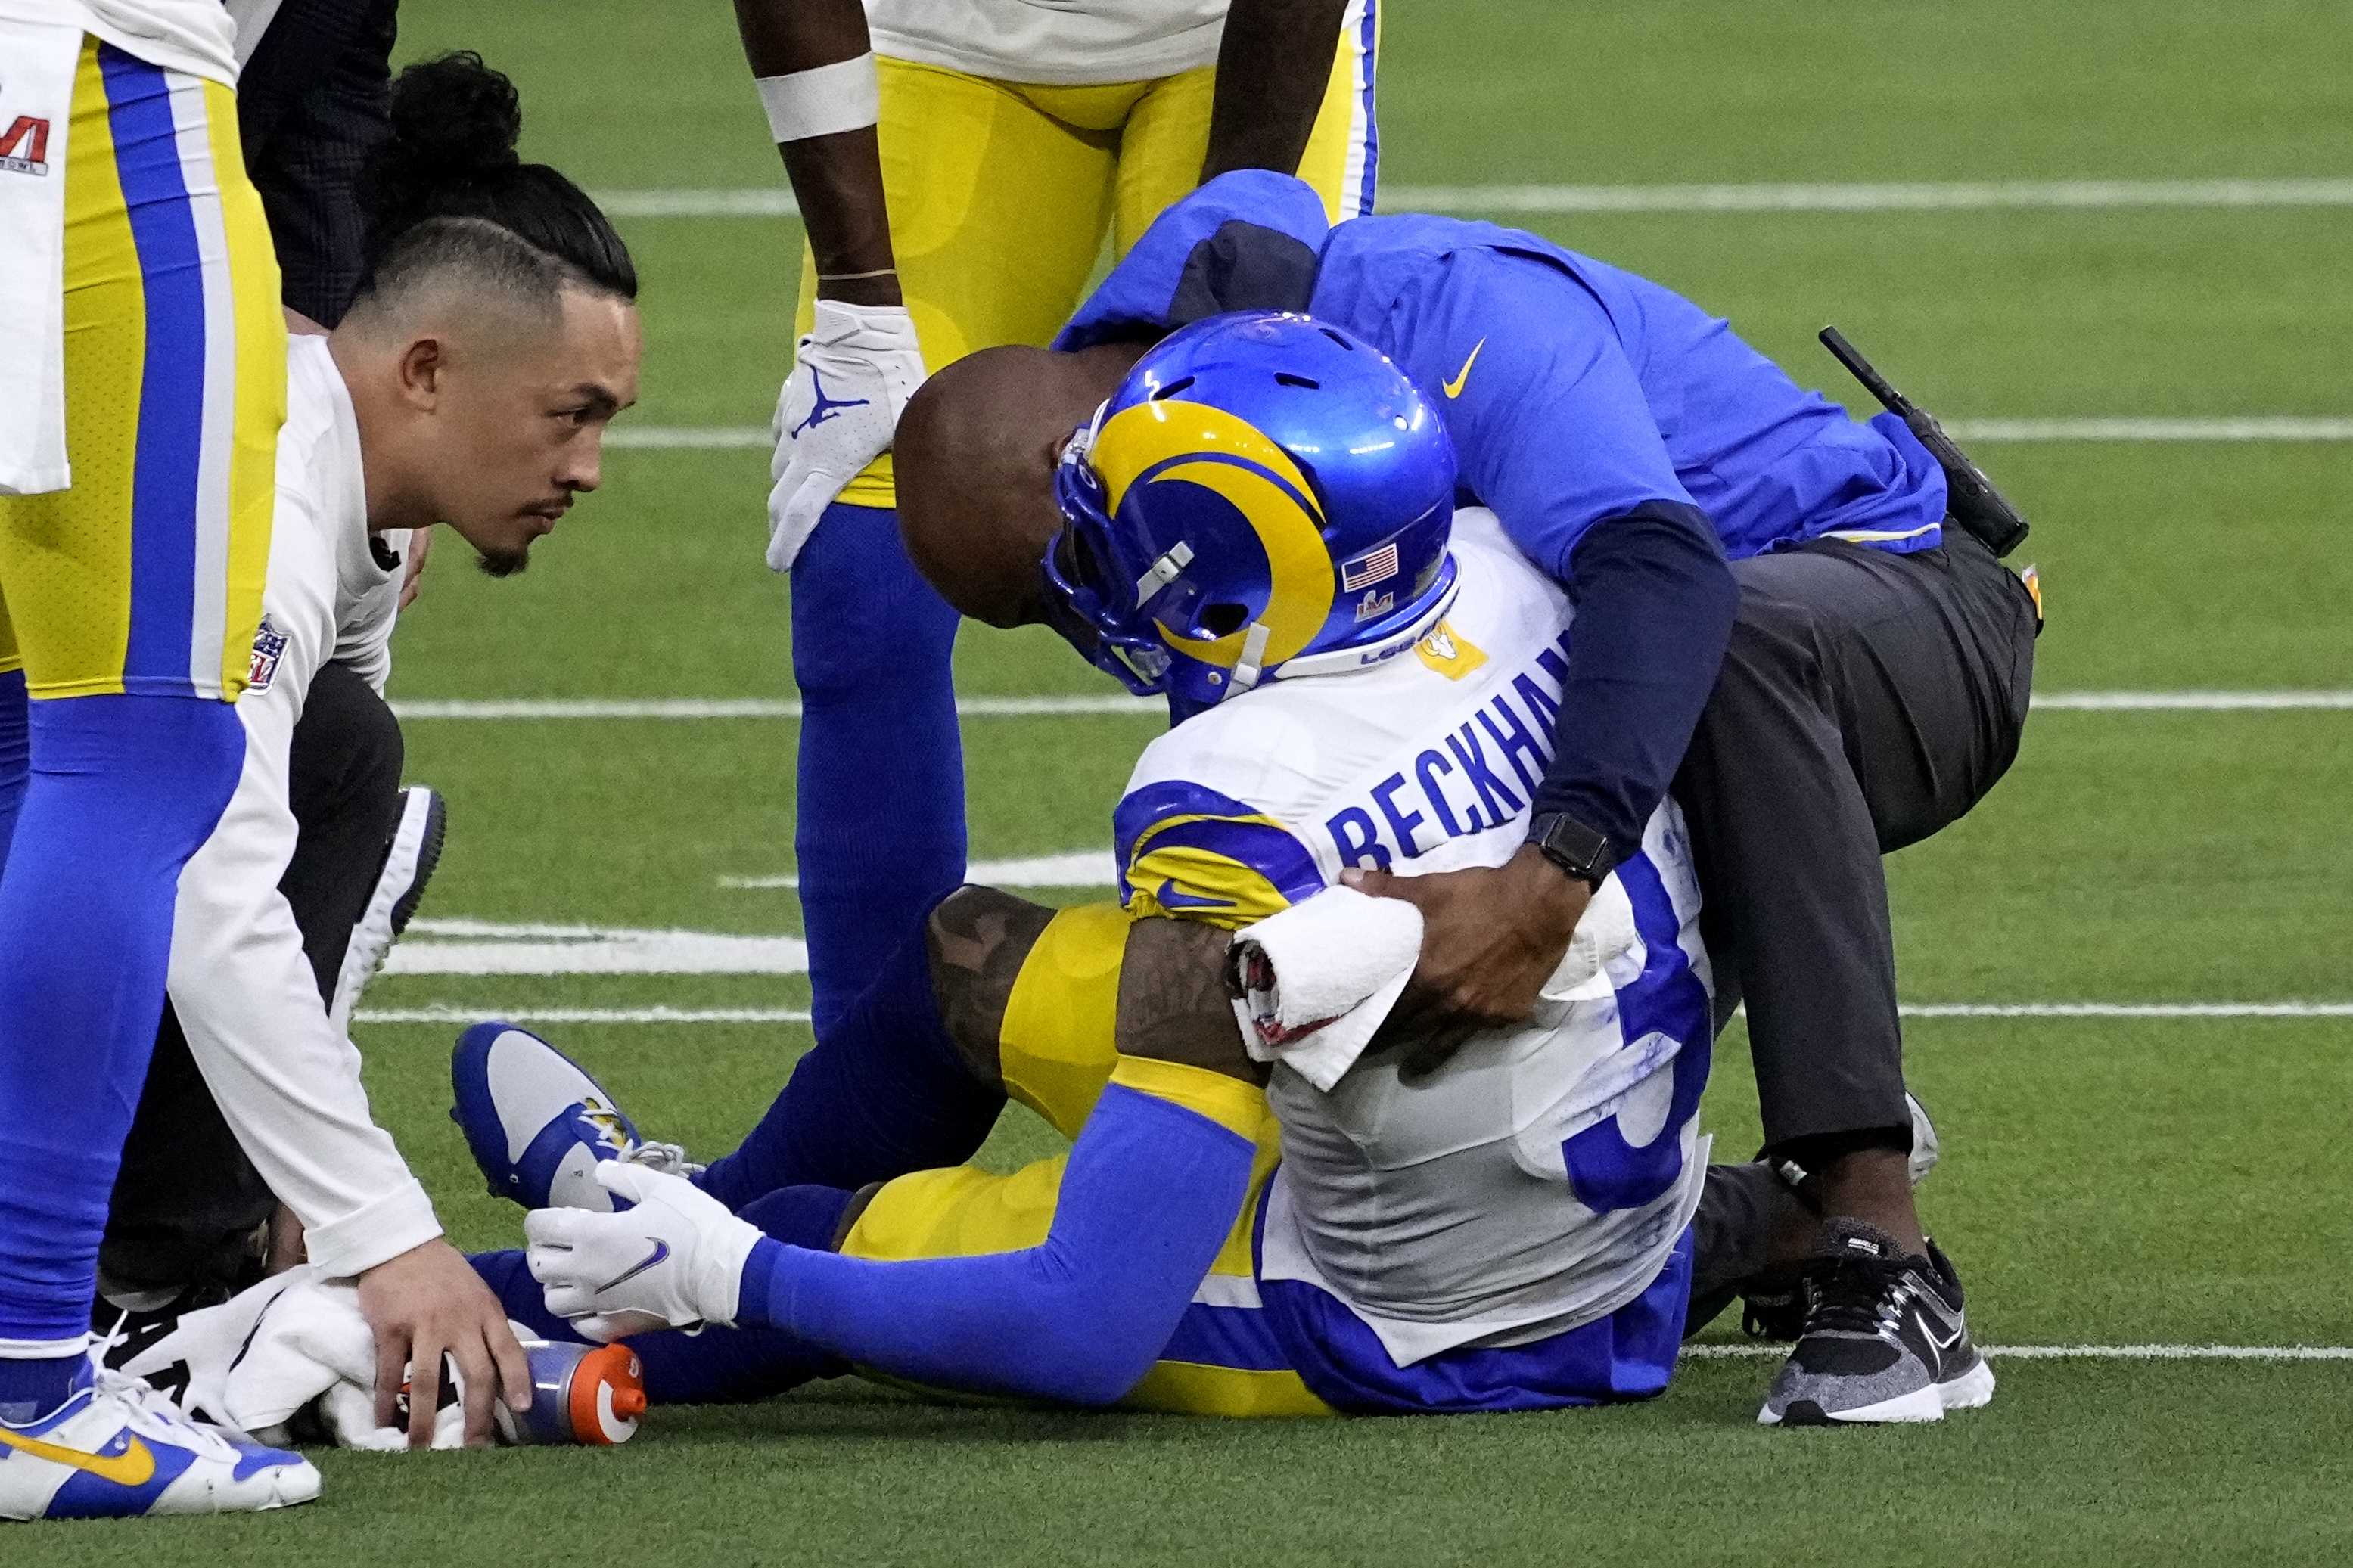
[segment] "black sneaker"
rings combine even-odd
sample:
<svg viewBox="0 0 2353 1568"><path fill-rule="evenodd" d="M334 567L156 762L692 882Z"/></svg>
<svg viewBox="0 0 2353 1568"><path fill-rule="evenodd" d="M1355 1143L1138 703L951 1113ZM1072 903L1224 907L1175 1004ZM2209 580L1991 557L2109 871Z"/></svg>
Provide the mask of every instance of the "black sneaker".
<svg viewBox="0 0 2353 1568"><path fill-rule="evenodd" d="M1761 1424L1817 1425L1936 1421L1949 1409L1978 1407L1990 1401L1995 1376L1967 1334L1961 1285L1949 1262L1932 1242L1926 1257L1905 1256L1892 1237L1867 1224L1841 1217L1826 1226L1823 1246L1807 1266L1805 1328L1758 1414Z"/></svg>
<svg viewBox="0 0 2353 1568"><path fill-rule="evenodd" d="M370 898L350 937L330 1007L331 1022L337 1030L348 1034L351 1016L364 986L383 964L392 946L414 915L441 855L446 836L447 815L444 800L428 786L416 785L402 789L395 825Z"/></svg>

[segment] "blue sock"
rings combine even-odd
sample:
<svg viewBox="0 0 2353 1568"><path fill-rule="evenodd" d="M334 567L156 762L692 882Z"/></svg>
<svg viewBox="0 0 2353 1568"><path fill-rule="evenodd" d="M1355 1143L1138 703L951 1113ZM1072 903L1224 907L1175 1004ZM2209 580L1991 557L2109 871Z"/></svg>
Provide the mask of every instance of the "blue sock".
<svg viewBox="0 0 2353 1568"><path fill-rule="evenodd" d="M122 1142L132 1122L162 1012L178 872L216 822L234 788L244 755L244 731L230 704L192 698L111 695L34 701L29 710L30 770L0 887L0 1091L16 1178L0 1184L0 1339L47 1343L88 1333L98 1252Z"/></svg>
<svg viewBox="0 0 2353 1568"><path fill-rule="evenodd" d="M0 872L5 872L8 847L28 782L29 763L29 706L24 672L20 669L0 673Z"/></svg>
<svg viewBox="0 0 2353 1568"><path fill-rule="evenodd" d="M818 1043L797 1063L784 1090L735 1152L714 1162L695 1182L739 1213L773 1191L805 1184L849 1189L921 1170L957 1166L972 1157L987 1136L1004 1105L1004 1091L976 1078L958 1055L933 996L923 931L929 907L917 910L900 946L871 970L871 983L829 1026L818 1025Z"/></svg>
<svg viewBox="0 0 2353 1568"><path fill-rule="evenodd" d="M24 1426L53 1412L92 1376L89 1355L79 1351L67 1355L21 1359L0 1357L0 1424Z"/></svg>
<svg viewBox="0 0 2353 1568"><path fill-rule="evenodd" d="M965 784L950 658L959 617L916 573L905 556L893 510L837 504L827 510L792 569L791 636L795 676L804 707L798 743L796 854L818 1035L821 1039L921 914L962 881L965 863Z"/></svg>
<svg viewBox="0 0 2353 1568"><path fill-rule="evenodd" d="M639 1359L649 1399L657 1404L743 1403L771 1397L813 1379L844 1375L849 1365L779 1329L732 1330L711 1329L698 1334L663 1332L637 1336L626 1342ZM777 1241L817 1249L828 1249L851 1194L838 1188L798 1186L773 1194L747 1208L744 1215ZM546 1310L543 1289L529 1273L523 1252L512 1250L472 1255L470 1262L501 1300L509 1317L545 1340L579 1342L582 1338L568 1323Z"/></svg>

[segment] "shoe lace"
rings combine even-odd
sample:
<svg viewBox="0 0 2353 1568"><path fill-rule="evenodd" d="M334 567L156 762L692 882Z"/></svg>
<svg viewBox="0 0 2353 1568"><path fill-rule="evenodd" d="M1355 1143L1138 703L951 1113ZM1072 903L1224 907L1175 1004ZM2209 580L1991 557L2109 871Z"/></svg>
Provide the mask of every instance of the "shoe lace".
<svg viewBox="0 0 2353 1568"><path fill-rule="evenodd" d="M705 1169L704 1165L690 1161L682 1145L675 1143L640 1142L622 1154L623 1161L659 1172L683 1176L698 1174Z"/></svg>
<svg viewBox="0 0 2353 1568"><path fill-rule="evenodd" d="M637 1146L618 1112L592 1098L583 1100L576 1118L596 1129L600 1140L621 1152L624 1158L629 1157Z"/></svg>
<svg viewBox="0 0 2353 1568"><path fill-rule="evenodd" d="M94 1373L94 1399L121 1407L126 1423L152 1436L162 1437L185 1447L194 1447L217 1458L232 1457L230 1446L211 1427L190 1415L164 1393L138 1376L106 1367L101 1361L97 1361Z"/></svg>
<svg viewBox="0 0 2353 1568"><path fill-rule="evenodd" d="M1805 1333L1833 1331L1879 1336L1893 1335L1907 1289L1903 1282L1908 1268L1896 1260L1840 1256L1810 1271L1808 1281L1809 1306L1805 1321Z"/></svg>

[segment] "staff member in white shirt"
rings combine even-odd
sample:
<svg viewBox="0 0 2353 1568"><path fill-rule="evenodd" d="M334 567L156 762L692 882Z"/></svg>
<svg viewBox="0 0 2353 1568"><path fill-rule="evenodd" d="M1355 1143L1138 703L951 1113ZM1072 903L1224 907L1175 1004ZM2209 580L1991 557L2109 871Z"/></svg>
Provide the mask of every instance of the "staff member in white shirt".
<svg viewBox="0 0 2353 1568"><path fill-rule="evenodd" d="M604 426L635 398L639 350L635 274L623 244L588 198L552 168L518 163L512 88L472 57L452 57L406 72L396 98L396 140L382 177L377 253L370 278L332 336L294 338L278 476L279 515L255 667L275 666L241 713L248 740L243 775L226 816L182 877L170 994L193 1054L227 1120L268 1184L303 1224L310 1261L325 1276L353 1277L377 1339L379 1420L389 1423L405 1362L413 1365L411 1440L428 1442L444 1352L466 1376L470 1437L487 1441L492 1395L521 1410L531 1399L526 1366L499 1305L441 1233L425 1193L368 1110L355 1049L329 1013L280 883L298 833L287 799L290 737L315 671L331 660L353 667L381 689L401 568L381 541L447 521L498 577L522 570L532 542L553 530L576 492L596 488Z"/></svg>

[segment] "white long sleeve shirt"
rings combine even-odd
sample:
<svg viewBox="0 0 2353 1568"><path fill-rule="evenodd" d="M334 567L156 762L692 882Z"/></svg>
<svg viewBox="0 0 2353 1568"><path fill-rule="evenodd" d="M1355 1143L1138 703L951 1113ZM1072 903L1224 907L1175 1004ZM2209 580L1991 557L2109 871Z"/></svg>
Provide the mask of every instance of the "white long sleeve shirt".
<svg viewBox="0 0 2353 1568"><path fill-rule="evenodd" d="M253 683L236 706L248 737L243 773L227 812L181 875L170 969L170 996L195 1058L233 1131L268 1184L303 1223L311 1262L327 1278L353 1276L441 1234L429 1200L390 1138L372 1119L354 1045L332 1025L280 882L294 848L298 828L289 804L289 749L313 674L328 660L350 665L380 691L386 675L401 570L380 565L370 548L357 425L349 395L323 337L298 334L289 343L288 418L279 440L275 511L262 624L253 654Z"/></svg>

